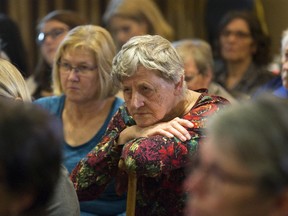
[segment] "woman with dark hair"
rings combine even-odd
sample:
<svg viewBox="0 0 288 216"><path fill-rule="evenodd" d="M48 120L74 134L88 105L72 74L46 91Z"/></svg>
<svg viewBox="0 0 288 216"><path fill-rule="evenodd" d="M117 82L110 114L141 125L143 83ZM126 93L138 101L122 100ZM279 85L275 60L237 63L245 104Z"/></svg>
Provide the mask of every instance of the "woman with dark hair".
<svg viewBox="0 0 288 216"><path fill-rule="evenodd" d="M0 14L0 49L1 53L4 53L5 57L5 59L9 60L12 64L16 66L17 68L21 73L24 78L27 78L30 74L28 67L26 56L26 50L23 42L21 33L19 28L17 24L10 18L8 16L4 14Z"/></svg>
<svg viewBox="0 0 288 216"><path fill-rule="evenodd" d="M264 31L256 16L249 12L245 11L233 11L226 14L221 21L219 25L217 52L219 58L215 68L215 81L223 85L236 99L249 99L257 87L265 83L275 76L267 70L267 66L270 62L271 58L270 45L270 38Z"/></svg>
<svg viewBox="0 0 288 216"><path fill-rule="evenodd" d="M51 80L51 75L53 62L56 51L59 45L69 30L79 25L87 24L86 20L74 11L64 10L56 10L49 13L41 20L37 26L37 31L38 33L37 40L40 50L40 56L33 75L27 82L31 92L32 96L36 99L40 97L52 95Z"/></svg>

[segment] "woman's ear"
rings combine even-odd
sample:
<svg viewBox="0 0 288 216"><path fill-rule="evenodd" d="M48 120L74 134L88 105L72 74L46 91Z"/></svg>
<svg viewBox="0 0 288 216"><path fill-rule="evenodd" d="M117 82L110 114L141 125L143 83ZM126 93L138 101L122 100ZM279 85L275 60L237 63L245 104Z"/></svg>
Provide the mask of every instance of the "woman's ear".
<svg viewBox="0 0 288 216"><path fill-rule="evenodd" d="M178 95L180 93L181 95L184 83L184 75L182 75L179 81L179 83L178 81L175 85L175 91Z"/></svg>

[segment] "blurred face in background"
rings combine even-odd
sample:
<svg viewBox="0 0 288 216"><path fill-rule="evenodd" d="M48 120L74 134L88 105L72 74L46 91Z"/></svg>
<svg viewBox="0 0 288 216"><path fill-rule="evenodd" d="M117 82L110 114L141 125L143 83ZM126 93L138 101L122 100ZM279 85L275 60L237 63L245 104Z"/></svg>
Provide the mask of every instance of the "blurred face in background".
<svg viewBox="0 0 288 216"><path fill-rule="evenodd" d="M288 44L286 41L286 45L285 43L282 56L282 70L281 75L282 79L282 83L285 88L288 89Z"/></svg>
<svg viewBox="0 0 288 216"><path fill-rule="evenodd" d="M188 89L194 90L198 90L199 89L204 88L208 89L210 83L212 79L212 72L208 72L205 74L200 73L195 62L193 57L191 56L187 56L184 60L185 79Z"/></svg>
<svg viewBox="0 0 288 216"><path fill-rule="evenodd" d="M97 71L98 69L95 58L92 51L85 49L77 48L74 50L68 49L62 54L61 60L58 64L60 75L61 83L62 87L67 99L71 101L85 103L96 100L99 92L99 77Z"/></svg>
<svg viewBox="0 0 288 216"><path fill-rule="evenodd" d="M51 20L43 24L40 30L40 32L37 39L40 46L41 53L43 56L46 62L51 66L52 66L56 51L59 45L64 38L67 33L68 33L69 29L69 27L65 24L61 22L55 20Z"/></svg>
<svg viewBox="0 0 288 216"><path fill-rule="evenodd" d="M222 31L220 34L220 46L222 58L226 61L235 62L239 62L246 61L252 59L253 54L256 52L256 48L251 35L248 24L243 20L243 19L237 18L228 23L227 25Z"/></svg>
<svg viewBox="0 0 288 216"><path fill-rule="evenodd" d="M114 16L109 23L109 27L118 49L120 49L124 43L125 44L131 37L135 36L144 35L148 33L148 27L146 23L144 22L138 22L134 20L129 18L125 18L117 16Z"/></svg>

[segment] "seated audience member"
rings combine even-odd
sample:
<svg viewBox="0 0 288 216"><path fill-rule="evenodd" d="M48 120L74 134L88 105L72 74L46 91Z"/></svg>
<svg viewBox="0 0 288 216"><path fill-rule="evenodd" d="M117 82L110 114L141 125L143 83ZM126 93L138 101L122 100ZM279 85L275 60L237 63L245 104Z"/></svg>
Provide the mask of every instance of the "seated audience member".
<svg viewBox="0 0 288 216"><path fill-rule="evenodd" d="M80 216L80 209L78 199L72 183L70 180L66 169L61 164L60 172L60 176L54 193L52 197L44 210L42 215L49 216L67 215L76 216ZM0 101L5 99L27 102L31 102L31 96L25 81L18 69L9 62L3 59L0 59ZM25 216L30 216L32 214L25 214ZM34 115L31 112L30 115Z"/></svg>
<svg viewBox="0 0 288 216"><path fill-rule="evenodd" d="M227 215L252 216L287 216L288 210L288 117L288 101L274 97L269 98L263 98L249 101L229 107L223 112L212 118L207 127L207 138L200 147L198 160L194 164L192 168L192 172L185 182L184 187L188 194L186 212L186 216L222 216Z"/></svg>
<svg viewBox="0 0 288 216"><path fill-rule="evenodd" d="M283 32L281 43L281 61L282 67L280 75L262 86L258 89L257 90L253 96L253 99L259 97L263 94L270 93L272 92L275 96L288 99L288 29ZM277 85L277 88L273 88L276 87Z"/></svg>
<svg viewBox="0 0 288 216"><path fill-rule="evenodd" d="M137 179L136 211L135 215L155 215L159 216L175 215L182 215L185 201L185 193L182 189L182 183L185 178L185 168L188 162L188 158L196 152L199 140L203 137L202 131L206 126L206 120L224 107L229 102L220 96L210 96L205 93L200 93L187 89L184 83L184 70L182 60L169 41L158 35L145 35L132 37L123 47L113 60L112 77L116 86L121 86L124 95L125 105L120 108L111 121L105 134L101 141L77 166L72 172L71 177L80 200L88 200L93 199L101 194L114 176L118 180L117 189L118 193L125 191L125 179L126 173L136 175ZM117 167L120 161L120 168Z"/></svg>
<svg viewBox="0 0 288 216"><path fill-rule="evenodd" d="M226 91L222 86L217 83L213 82L213 68L214 64L212 52L211 48L209 44L203 40L199 39L183 39L178 41L173 42L173 45L184 62L185 78L186 84L189 89L194 90L207 89L210 95L218 95L227 99L232 103L235 103L236 101L231 94Z"/></svg>
<svg viewBox="0 0 288 216"><path fill-rule="evenodd" d="M52 67L56 51L59 45L69 30L79 25L87 24L87 21L77 13L73 11L67 10L56 10L49 13L43 18L39 22L37 26L37 43L40 49L39 54L38 61L34 73L27 79L27 83L32 96L36 99L45 96L53 95L51 83L52 81Z"/></svg>
<svg viewBox="0 0 288 216"><path fill-rule="evenodd" d="M109 122L114 114L123 103L122 99L115 96L119 88L113 85L111 77L112 61L116 53L116 49L112 38L109 32L100 26L90 25L82 25L70 30L59 47L55 57L55 61L53 67L53 89L56 96L44 97L33 102L40 105L56 116L62 121L65 138L63 145L64 157L63 163L70 173L81 159L99 143L107 128ZM102 195L98 199L87 202L80 202L81 215L115 215L124 213L126 206L126 196L118 196L115 191L115 186L112 181Z"/></svg>
<svg viewBox="0 0 288 216"><path fill-rule="evenodd" d="M12 64L16 66L24 78L27 78L30 74L27 59L27 54L23 40L21 32L17 23L12 20L11 18L4 14L0 13L0 48L2 52L6 55L5 59L8 59Z"/></svg>
<svg viewBox="0 0 288 216"><path fill-rule="evenodd" d="M127 42L131 37L136 36L148 34L155 35L159 35L169 40L173 40L174 33L172 28L167 22L163 16L161 12L155 3L151 0L111 0L108 5L106 10L103 16L103 20L104 24L111 33L114 40L116 44L118 50L120 50L123 44Z"/></svg>
<svg viewBox="0 0 288 216"><path fill-rule="evenodd" d="M236 98L240 100L250 99L257 88L274 78L275 76L272 72L268 71L267 67L271 60L270 43L270 39L264 32L257 18L251 13L243 11L232 11L225 15L221 21L219 27L218 47L217 51L219 55L215 65L215 71L214 81L220 84Z"/></svg>
<svg viewBox="0 0 288 216"><path fill-rule="evenodd" d="M59 178L59 168L61 164L61 141L60 122L42 110L29 103L18 103L1 95L0 98L0 168L1 183L0 204L0 215L6 216L21 215L46 215L45 210L48 203L55 190L55 187Z"/></svg>
<svg viewBox="0 0 288 216"><path fill-rule="evenodd" d="M282 68L281 72L282 86L277 89L273 92L274 95L279 97L288 99L288 29L283 32L283 35L281 43L281 56Z"/></svg>

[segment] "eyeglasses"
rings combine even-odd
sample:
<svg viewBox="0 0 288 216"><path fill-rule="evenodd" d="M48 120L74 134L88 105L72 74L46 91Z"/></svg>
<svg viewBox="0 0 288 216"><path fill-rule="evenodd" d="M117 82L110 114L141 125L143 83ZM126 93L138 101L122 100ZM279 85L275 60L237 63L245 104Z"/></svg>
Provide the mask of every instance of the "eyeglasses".
<svg viewBox="0 0 288 216"><path fill-rule="evenodd" d="M225 30L221 32L221 36L224 37L230 37L228 36L232 35L239 39L244 39L252 36L251 35L251 34L247 32L239 31L233 31Z"/></svg>
<svg viewBox="0 0 288 216"><path fill-rule="evenodd" d="M55 28L48 32L41 32L39 33L37 38L37 42L39 45L43 44L48 36L49 36L54 40L61 35L66 32L69 31L68 29L64 28Z"/></svg>
<svg viewBox="0 0 288 216"><path fill-rule="evenodd" d="M213 164L209 166L204 165L198 158L197 160L193 161L194 165L191 174L193 179L193 176L201 175L206 181L208 181L212 184L229 183L239 185L257 185L258 182L259 184L259 179L256 179L252 177L247 177L237 176L233 174L227 172L217 165Z"/></svg>
<svg viewBox="0 0 288 216"><path fill-rule="evenodd" d="M193 80L199 75L201 74L199 73L195 73L197 74L189 75L190 76L185 75L185 80L187 83L192 81Z"/></svg>
<svg viewBox="0 0 288 216"><path fill-rule="evenodd" d="M73 66L68 63L64 62L59 62L57 63L59 67L61 73L68 74L69 74L73 69L75 73L83 75L95 70L99 67L96 66L92 67L85 65Z"/></svg>

